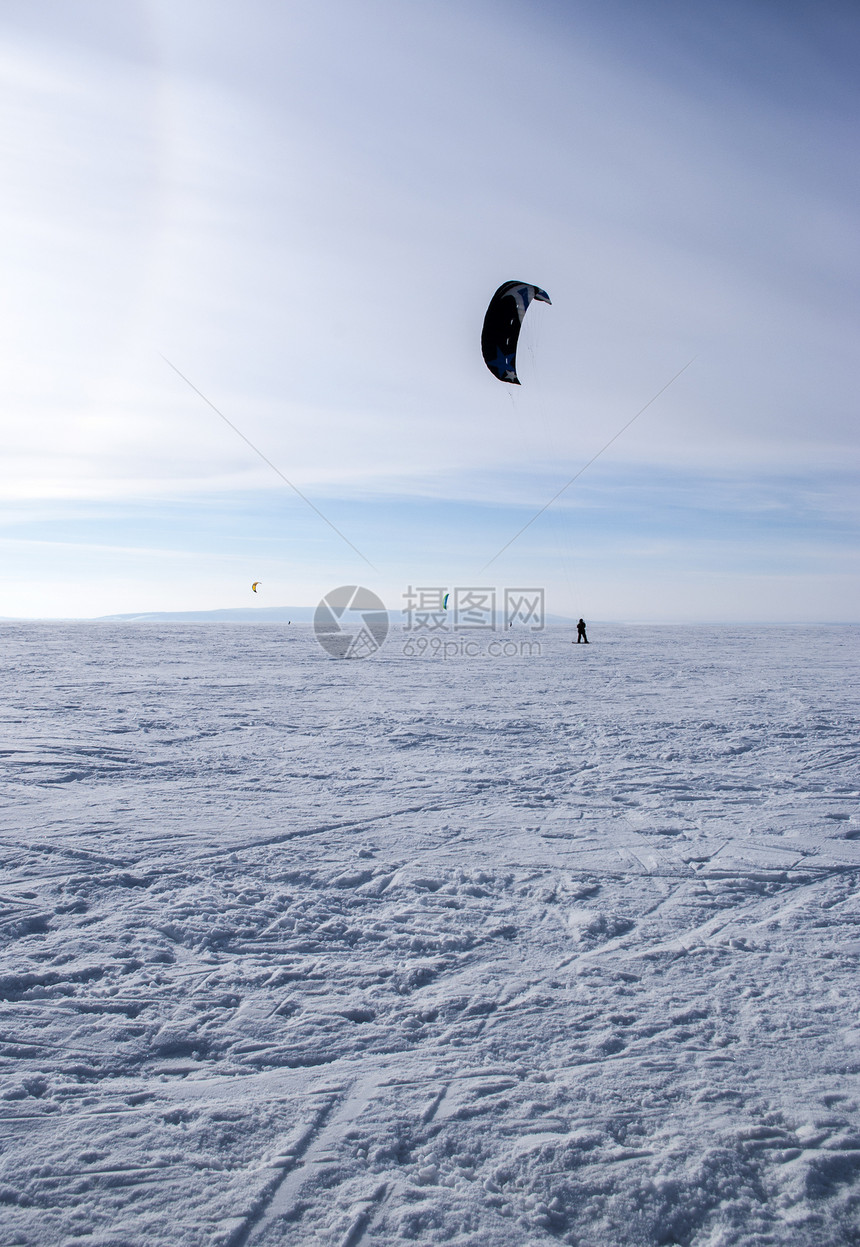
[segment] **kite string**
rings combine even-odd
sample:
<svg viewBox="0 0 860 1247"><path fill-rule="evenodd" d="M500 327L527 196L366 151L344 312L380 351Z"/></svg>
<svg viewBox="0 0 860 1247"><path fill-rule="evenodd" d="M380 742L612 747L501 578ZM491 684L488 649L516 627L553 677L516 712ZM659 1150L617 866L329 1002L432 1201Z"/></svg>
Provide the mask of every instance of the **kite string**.
<svg viewBox="0 0 860 1247"><path fill-rule="evenodd" d="M535 323L531 339L527 343L535 384L538 415L551 456L552 462L561 462L563 457L556 442L548 409L541 371L538 365L537 354L534 341L537 336L539 321ZM574 577L570 556L571 548L569 517L566 511L561 510L554 513L551 525L553 539L571 601L575 599Z"/></svg>
<svg viewBox="0 0 860 1247"><path fill-rule="evenodd" d="M201 390L166 357L162 353L161 357L164 361L278 476L291 489L374 571L378 573L378 569L367 558L321 511L252 441L222 412L211 401Z"/></svg>
<svg viewBox="0 0 860 1247"><path fill-rule="evenodd" d="M480 570L482 572L492 565L572 484L653 404L695 360L695 355L656 393L612 437L546 502Z"/></svg>

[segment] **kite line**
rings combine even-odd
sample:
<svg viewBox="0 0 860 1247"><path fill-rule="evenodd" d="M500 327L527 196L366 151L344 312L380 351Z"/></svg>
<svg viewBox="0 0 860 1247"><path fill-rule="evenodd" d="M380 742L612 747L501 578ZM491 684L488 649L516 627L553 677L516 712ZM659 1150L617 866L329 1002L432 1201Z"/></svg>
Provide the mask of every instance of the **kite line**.
<svg viewBox="0 0 860 1247"><path fill-rule="evenodd" d="M296 485L286 477L283 473L225 414L166 357L162 354L162 359L277 475L291 489L374 571L378 573L378 569L369 560L322 512Z"/></svg>
<svg viewBox="0 0 860 1247"><path fill-rule="evenodd" d="M485 571L588 469L672 384L694 361L695 355L630 419L615 433L603 447L576 472L574 476L555 493L480 570Z"/></svg>

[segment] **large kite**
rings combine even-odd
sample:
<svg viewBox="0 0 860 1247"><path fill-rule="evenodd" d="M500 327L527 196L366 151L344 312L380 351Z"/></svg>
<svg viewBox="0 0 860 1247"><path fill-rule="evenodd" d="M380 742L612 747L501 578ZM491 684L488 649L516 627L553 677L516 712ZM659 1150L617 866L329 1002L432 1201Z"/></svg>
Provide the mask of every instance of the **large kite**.
<svg viewBox="0 0 860 1247"><path fill-rule="evenodd" d="M507 281L493 295L484 318L481 342L482 352L485 363L494 376L501 381L520 385L516 372L516 350L522 322L531 300L552 303L545 291L533 285L516 281Z"/></svg>

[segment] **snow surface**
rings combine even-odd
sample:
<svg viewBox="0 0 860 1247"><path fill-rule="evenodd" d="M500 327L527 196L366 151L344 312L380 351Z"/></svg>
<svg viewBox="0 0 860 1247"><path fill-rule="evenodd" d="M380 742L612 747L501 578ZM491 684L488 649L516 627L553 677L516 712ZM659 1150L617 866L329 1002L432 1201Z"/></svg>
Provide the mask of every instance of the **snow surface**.
<svg viewBox="0 0 860 1247"><path fill-rule="evenodd" d="M4 1244L375 1247L409 1243L478 1245L860 1244L860 934L856 628L592 628L592 645L571 647L569 630L548 630L540 659L408 659L396 634L374 660L329 660L306 627L16 624L0 628L5 663L0 996L0 1239Z"/></svg>

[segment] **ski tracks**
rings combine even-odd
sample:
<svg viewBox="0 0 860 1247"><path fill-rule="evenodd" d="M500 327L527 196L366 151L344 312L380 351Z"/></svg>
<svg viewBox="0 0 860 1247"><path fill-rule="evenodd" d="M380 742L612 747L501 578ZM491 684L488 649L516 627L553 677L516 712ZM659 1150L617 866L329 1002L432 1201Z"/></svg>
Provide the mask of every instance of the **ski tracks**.
<svg viewBox="0 0 860 1247"><path fill-rule="evenodd" d="M301 1211L300 1197L302 1189L317 1182L337 1161L337 1150L346 1133L375 1097L381 1074L375 1070L356 1079L343 1097L330 1095L319 1108L310 1124L303 1129L271 1163L276 1172L260 1193L243 1220L224 1241L224 1247L249 1247L271 1241L279 1244L308 1242L308 1227L299 1223ZM350 1226L342 1242L344 1247L354 1247L360 1240L373 1212L385 1194L386 1183L376 1187L373 1194L353 1207ZM296 1231L294 1240L290 1235L292 1228Z"/></svg>

